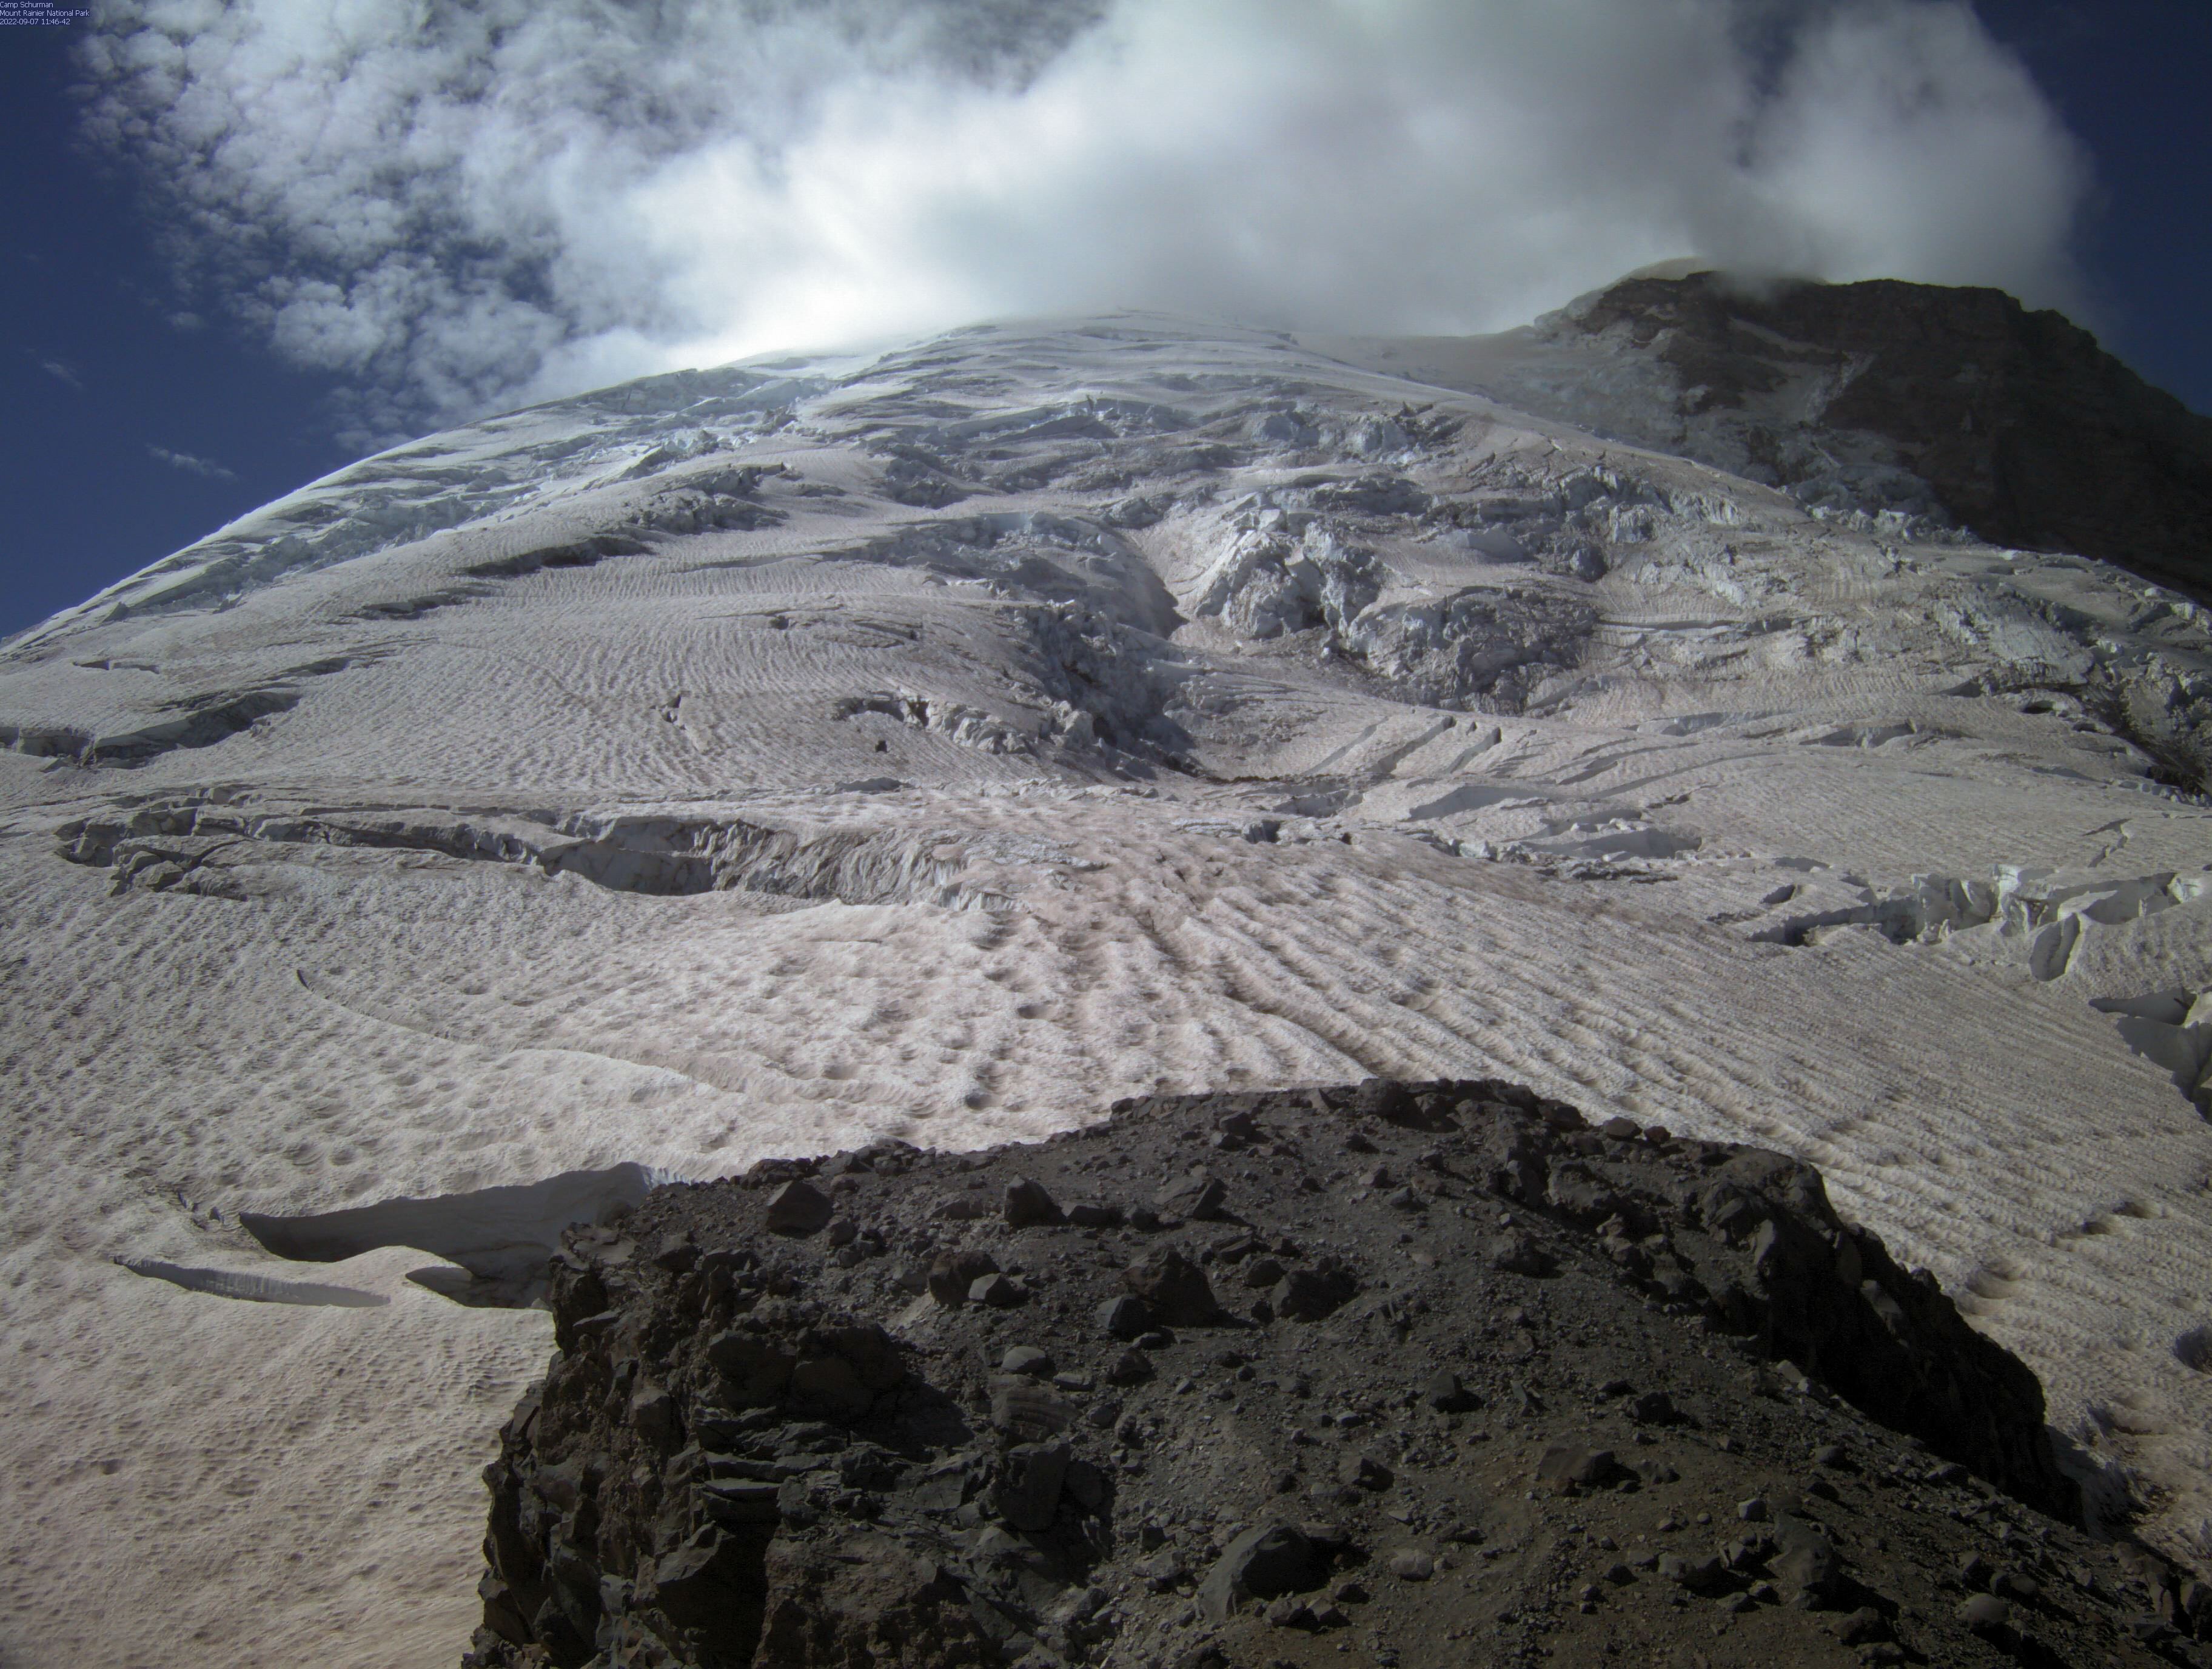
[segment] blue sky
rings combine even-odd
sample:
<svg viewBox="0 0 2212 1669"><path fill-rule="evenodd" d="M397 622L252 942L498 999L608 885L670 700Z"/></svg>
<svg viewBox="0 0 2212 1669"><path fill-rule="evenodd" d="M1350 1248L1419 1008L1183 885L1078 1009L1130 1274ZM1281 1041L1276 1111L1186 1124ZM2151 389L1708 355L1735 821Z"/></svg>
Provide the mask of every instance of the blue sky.
<svg viewBox="0 0 2212 1669"><path fill-rule="evenodd" d="M0 633L18 630L369 448L501 405L702 359L954 324L975 315L1133 302L1368 328L1494 328L1689 241L1754 252L1819 247L1834 274L1980 279L2062 300L2127 362L2201 411L2212 411L2212 333L2203 302L2212 235L2212 12L2198 0L1978 0L1972 14L1996 46L1961 37L1962 6L1879 0L1769 8L1789 20L1838 10L1863 26L1756 111L1764 204L1790 198L1796 218L1752 223L1706 133L1610 127L1587 111L1465 122L1461 107L1498 109L1518 86L1561 76L1648 125L1655 110L1765 96L1698 60L1705 36L1656 34L1594 60L1571 31L1517 27L1506 0L1407 1L1399 27L1352 38L1316 21L1300 38L1238 0L1192 19L1144 0L1112 7L1108 53L1087 0L1023 13L982 0L930 0L894 29L868 29L870 0L823 0L805 27L744 33L708 0L674 9L690 36L606 43L559 35L550 0L497 49L468 40L311 43L353 80L271 75L247 4L205 84L149 79L144 44L163 45L138 0L116 0L96 22L1 28L0 369L10 442L0 468ZM685 55L731 75L665 84L649 113L611 111L605 88ZM1908 82L1919 53L1948 124L1917 131L1861 83ZM408 158L447 145L404 192L375 149L398 112L415 126ZM2027 66L2057 137L2005 82L1999 48ZM91 76L81 51L95 28L140 52ZM466 209L471 151L518 158ZM1292 111L1296 129L1216 125L1240 98L1250 111ZM962 198L930 195L978 155L992 164ZM1561 0L1583 27L1631 0ZM1558 202L1589 202L1589 226L1559 231ZM2051 195L2063 189L2075 231L2057 247ZM495 126L500 76L529 84ZM306 116L287 129L258 113L289 98ZM2087 184L2067 173L2066 134L2087 161ZM513 112L537 101L560 118L538 127ZM1481 225L1481 239L1454 243L1443 223ZM912 161L920 128L945 147ZM1226 204L1240 222L1208 247ZM1254 70L1255 29L1276 51ZM740 86L744 114L712 87ZM786 112L770 133L751 112Z"/></svg>
<svg viewBox="0 0 2212 1669"><path fill-rule="evenodd" d="M69 45L77 28L21 27L0 31L0 136L9 163L0 182L0 408L7 411L8 445L0 458L0 632L15 631L349 459L325 410L331 381L289 369L240 330L174 322L184 310L129 182L76 143ZM163 460L162 450L206 467Z"/></svg>

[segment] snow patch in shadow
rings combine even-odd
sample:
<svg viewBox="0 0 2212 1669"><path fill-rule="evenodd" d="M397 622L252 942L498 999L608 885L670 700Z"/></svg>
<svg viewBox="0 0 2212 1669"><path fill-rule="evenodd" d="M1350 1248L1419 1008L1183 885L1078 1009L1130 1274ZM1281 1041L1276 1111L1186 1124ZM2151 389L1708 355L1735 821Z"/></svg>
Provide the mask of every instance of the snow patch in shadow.
<svg viewBox="0 0 2212 1669"><path fill-rule="evenodd" d="M562 1230L576 1223L610 1224L628 1215L662 1179L641 1165L625 1163L607 1169L569 1171L533 1184L507 1185L425 1198L404 1197L347 1210L300 1216L241 1213L240 1222L266 1250L295 1261L337 1262L384 1246L405 1246L440 1257L468 1270L468 1282L447 1270L417 1270L409 1278L459 1302L520 1307L533 1303L544 1288L546 1263L557 1248Z"/></svg>
<svg viewBox="0 0 2212 1669"><path fill-rule="evenodd" d="M391 1300L384 1295L337 1285L293 1282L252 1274L179 1265L155 1259L118 1258L119 1265L139 1276L162 1280L191 1291L239 1300L283 1304L345 1307L380 1307Z"/></svg>
<svg viewBox="0 0 2212 1669"><path fill-rule="evenodd" d="M611 533L475 563L461 570L469 576L483 579L509 579L521 577L549 569L590 568L609 557L648 554L651 547L628 533Z"/></svg>
<svg viewBox="0 0 2212 1669"><path fill-rule="evenodd" d="M173 887L240 897L217 871L200 868L218 848L231 860L251 847L331 846L431 852L459 859L532 867L548 875L569 874L613 891L668 897L733 889L848 904L924 903L943 908L1003 911L1017 907L1006 894L975 886L963 874L971 841L959 841L960 856L940 856L951 837L939 829L790 831L728 818L635 813L560 813L548 810L462 813L425 808L345 813L262 812L213 803L143 805L124 816L74 820L58 830L58 855L70 862L115 869L114 889Z"/></svg>
<svg viewBox="0 0 2212 1669"><path fill-rule="evenodd" d="M2174 1340L2173 1354L2179 1361L2193 1371L2202 1373L2212 1371L2212 1326L2200 1325L2185 1331Z"/></svg>
<svg viewBox="0 0 2212 1669"><path fill-rule="evenodd" d="M2199 996L2182 988L2130 998L2092 998L2091 1009L2114 1016L2118 1032L2130 1051L2170 1073L2176 1087L2208 1117L2212 1117L2212 992Z"/></svg>
<svg viewBox="0 0 2212 1669"><path fill-rule="evenodd" d="M254 727L259 721L293 710L306 695L306 681L347 670L357 657L340 655L296 667L252 687L183 697L161 704L155 716L133 728L105 733L82 732L67 727L0 725L0 745L34 756L70 758L82 766L138 766L174 751L211 747Z"/></svg>
<svg viewBox="0 0 2212 1669"><path fill-rule="evenodd" d="M1753 940L1798 947L1818 943L1824 930L1838 927L1869 926L1896 945L1950 943L2002 960L2024 962L2035 979L2046 983L2065 975L2085 932L2094 928L2120 926L2196 900L2212 888L2203 877L2168 872L2129 878L2064 880L2052 872L1999 865L1988 881L1932 875L1913 876L1906 886L1885 891L1861 887L1856 903L1789 916L1752 932Z"/></svg>

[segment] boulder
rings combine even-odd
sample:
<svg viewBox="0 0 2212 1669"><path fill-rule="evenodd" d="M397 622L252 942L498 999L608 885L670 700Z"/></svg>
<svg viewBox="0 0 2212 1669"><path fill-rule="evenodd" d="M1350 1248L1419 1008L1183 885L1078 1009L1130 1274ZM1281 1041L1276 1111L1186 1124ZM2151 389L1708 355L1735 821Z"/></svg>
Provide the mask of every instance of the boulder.
<svg viewBox="0 0 2212 1669"><path fill-rule="evenodd" d="M1132 1294L1142 1301L1159 1322L1170 1326L1200 1326L1215 1325L1224 1317L1204 1270L1184 1256L1178 1248L1166 1246L1133 1264L1124 1271L1123 1281Z"/></svg>
<svg viewBox="0 0 2212 1669"><path fill-rule="evenodd" d="M1013 1308L1023 1303L1027 1296L1026 1289L1012 1278L1003 1274L994 1272L980 1276L971 1283L967 1294L967 1302L993 1308Z"/></svg>
<svg viewBox="0 0 2212 1669"><path fill-rule="evenodd" d="M1436 1568L1435 1557L1427 1551L1417 1549L1403 1549L1389 1556L1388 1565L1393 1575L1406 1581L1425 1582L1433 1576Z"/></svg>
<svg viewBox="0 0 2212 1669"><path fill-rule="evenodd" d="M931 1264L927 1278L927 1290L939 1303L947 1307L957 1307L965 1303L975 1282L998 1270L997 1262L988 1252L972 1249L949 1252L939 1255Z"/></svg>
<svg viewBox="0 0 2212 1669"><path fill-rule="evenodd" d="M1268 1298L1277 1316L1291 1321L1310 1322L1323 1319L1357 1295L1359 1285L1349 1269L1333 1258L1323 1258L1310 1266L1291 1270L1271 1291Z"/></svg>
<svg viewBox="0 0 2212 1669"><path fill-rule="evenodd" d="M1141 1300L1132 1295L1123 1294L1106 1300L1096 1311L1097 1324L1110 1337L1132 1342L1151 1330L1154 1325L1154 1318L1148 1306Z"/></svg>
<svg viewBox="0 0 2212 1669"><path fill-rule="evenodd" d="M1620 1470L1613 1450L1566 1444L1554 1444L1547 1447L1539 1461L1534 1476L1539 1485L1555 1493L1570 1495L1583 1489L1601 1487L1613 1479Z"/></svg>
<svg viewBox="0 0 2212 1669"><path fill-rule="evenodd" d="M1826 1609L1843 1598L1845 1589L1839 1556L1828 1538L1806 1522L1785 1514L1778 1522L1773 1536L1779 1550L1769 1561L1769 1569L1786 1600L1803 1609Z"/></svg>
<svg viewBox="0 0 2212 1669"><path fill-rule="evenodd" d="M1017 1445L1002 1456L991 1494L992 1510L1015 1530L1036 1534L1050 1528L1073 1455L1066 1443L1037 1442Z"/></svg>
<svg viewBox="0 0 2212 1669"><path fill-rule="evenodd" d="M1232 1540L1200 1583L1197 1598L1200 1612L1217 1622L1225 1620L1237 1608L1255 1599L1267 1600L1310 1587L1316 1575L1314 1545L1300 1528L1278 1522L1249 1529Z"/></svg>
<svg viewBox="0 0 2212 1669"><path fill-rule="evenodd" d="M1223 1216L1227 1191L1224 1184L1204 1170L1195 1170L1159 1189L1153 1203L1159 1211L1195 1221L1214 1221Z"/></svg>
<svg viewBox="0 0 2212 1669"><path fill-rule="evenodd" d="M1042 1185L1030 1179L1020 1178L1006 1184L1003 1193L1002 1215L1009 1227L1020 1228L1036 1226L1057 1226L1064 1221L1062 1210Z"/></svg>
<svg viewBox="0 0 2212 1669"><path fill-rule="evenodd" d="M836 1214L830 1198L802 1178L781 1185L770 1196L766 1207L766 1227L773 1233L797 1237L808 1236L825 1227Z"/></svg>
<svg viewBox="0 0 2212 1669"><path fill-rule="evenodd" d="M1025 1376L1002 1375L994 1382L991 1402L992 1423L1015 1442L1034 1442L1054 1437L1066 1430L1074 1420L1072 1405L1052 1390Z"/></svg>
<svg viewBox="0 0 2212 1669"><path fill-rule="evenodd" d="M1448 1370L1439 1370L1425 1382L1421 1395L1426 1405L1438 1412L1456 1413L1471 1411L1481 1406L1482 1398L1463 1386L1456 1374Z"/></svg>

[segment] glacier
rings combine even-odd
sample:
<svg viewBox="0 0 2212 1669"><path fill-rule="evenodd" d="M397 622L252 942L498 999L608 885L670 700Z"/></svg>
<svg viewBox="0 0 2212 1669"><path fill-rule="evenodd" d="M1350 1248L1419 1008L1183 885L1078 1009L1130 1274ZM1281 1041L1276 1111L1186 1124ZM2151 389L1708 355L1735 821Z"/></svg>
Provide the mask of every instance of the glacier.
<svg viewBox="0 0 2212 1669"><path fill-rule="evenodd" d="M890 1137L959 1148L1070 1129L1127 1094L1393 1076L1510 1077L1606 1114L1781 1148L1819 1164L1837 1201L2043 1375L2074 1466L2181 1557L2212 1557L2212 1392L2203 1349L2211 1263L2212 620L2202 595L2078 553L1986 544L1886 452L1844 449L1804 491L1654 416L1674 397L1635 341L1550 328L1443 349L1128 314L987 325L884 353L689 371L532 408L396 448L301 489L0 645L0 1105L5 1118L1 1638L24 1664L136 1660L393 1665L452 1660L473 1620L481 1462L551 1340L527 1267L562 1221L617 1209L644 1184Z"/></svg>

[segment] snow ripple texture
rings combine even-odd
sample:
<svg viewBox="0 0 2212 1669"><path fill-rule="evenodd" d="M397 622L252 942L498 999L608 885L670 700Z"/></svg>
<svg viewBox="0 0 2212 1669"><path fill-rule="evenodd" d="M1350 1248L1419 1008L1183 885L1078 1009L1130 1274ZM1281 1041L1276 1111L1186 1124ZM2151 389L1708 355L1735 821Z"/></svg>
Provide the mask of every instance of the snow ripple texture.
<svg viewBox="0 0 2212 1669"><path fill-rule="evenodd" d="M416 442L302 490L0 648L0 1337L3 1650L11 1664L450 1662L472 1625L482 1460L550 1343L545 1314L518 1307L555 1220L617 1209L644 1184L888 1136L956 1148L1043 1135L1099 1117L1117 1095L1394 1076L1504 1076L1592 1110L1785 1149L1821 1166L1833 1197L2044 1375L2075 1465L2177 1554L2212 1554L2212 1386L2203 1348L2212 1271L2212 815L2203 787L2212 648L2199 607L2100 563L1988 548L1893 512L1839 511L1392 371L1387 356L1152 315L976 329L866 362L784 362L656 379Z"/></svg>

